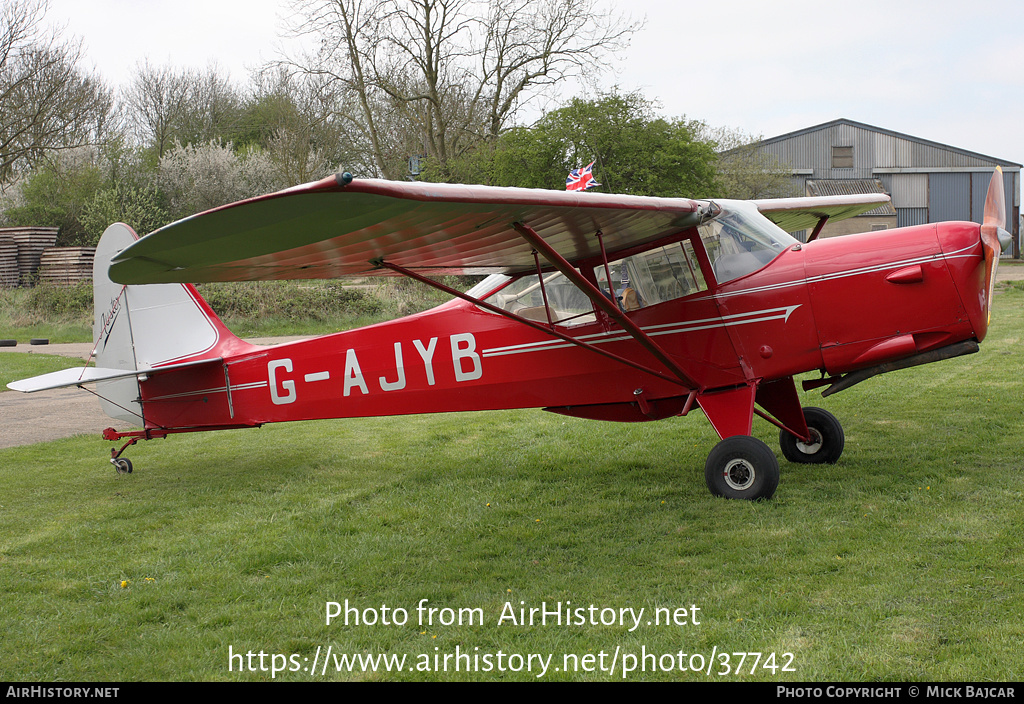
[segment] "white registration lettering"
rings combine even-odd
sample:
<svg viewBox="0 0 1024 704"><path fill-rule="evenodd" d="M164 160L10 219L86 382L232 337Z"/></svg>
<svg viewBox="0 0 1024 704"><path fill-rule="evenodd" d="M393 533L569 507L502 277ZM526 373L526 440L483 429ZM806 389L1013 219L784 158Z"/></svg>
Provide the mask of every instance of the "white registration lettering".
<svg viewBox="0 0 1024 704"><path fill-rule="evenodd" d="M352 388L357 387L361 390L364 395L368 393L368 389L361 371L354 349L348 349L346 355L344 378L344 389L343 394L345 397L349 396Z"/></svg>
<svg viewBox="0 0 1024 704"><path fill-rule="evenodd" d="M424 362L428 385L435 385L435 379L432 364L432 359L436 346L437 338L435 337L430 340L428 347L424 348L423 343L419 340L414 340L413 342L423 361Z"/></svg>
<svg viewBox="0 0 1024 704"><path fill-rule="evenodd" d="M403 362L402 349L400 341L394 344L395 363L398 376L397 380L393 382L388 382L384 376L379 377L380 386L383 391L394 391L404 389L406 385L406 377Z"/></svg>
<svg viewBox="0 0 1024 704"><path fill-rule="evenodd" d="M295 384L294 380L282 380L280 384L280 388L284 393L279 390L277 379L277 370L281 369L287 372L292 372L292 363L291 359L282 359L269 362L268 365L269 387L273 404L280 405L293 403L297 397Z"/></svg>
<svg viewBox="0 0 1024 704"><path fill-rule="evenodd" d="M471 333L451 335L450 341L455 375L457 382L479 379L482 375L482 368L479 356L476 352L475 339ZM463 361L467 359L471 361L471 371L463 371Z"/></svg>

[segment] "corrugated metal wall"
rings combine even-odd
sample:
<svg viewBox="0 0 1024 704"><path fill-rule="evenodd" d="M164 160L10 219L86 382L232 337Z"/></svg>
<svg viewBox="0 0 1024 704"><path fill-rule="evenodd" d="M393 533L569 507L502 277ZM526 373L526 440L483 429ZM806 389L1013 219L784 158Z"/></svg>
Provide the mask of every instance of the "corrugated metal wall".
<svg viewBox="0 0 1024 704"><path fill-rule="evenodd" d="M897 208L897 227L903 227L928 224L928 208Z"/></svg>
<svg viewBox="0 0 1024 704"><path fill-rule="evenodd" d="M929 174L890 174L889 178L890 182L890 194L895 208L927 208L929 199Z"/></svg>
<svg viewBox="0 0 1024 704"><path fill-rule="evenodd" d="M988 189L991 177L986 174L978 174L974 175L971 193L973 212L970 217L962 218L972 220L979 223L983 222L984 216L984 208ZM1004 179L1004 189L1006 185Z"/></svg>
<svg viewBox="0 0 1024 704"><path fill-rule="evenodd" d="M972 173L940 173L929 174L929 183L930 189L928 205L929 215L929 220L933 222L955 220L970 220L972 209Z"/></svg>

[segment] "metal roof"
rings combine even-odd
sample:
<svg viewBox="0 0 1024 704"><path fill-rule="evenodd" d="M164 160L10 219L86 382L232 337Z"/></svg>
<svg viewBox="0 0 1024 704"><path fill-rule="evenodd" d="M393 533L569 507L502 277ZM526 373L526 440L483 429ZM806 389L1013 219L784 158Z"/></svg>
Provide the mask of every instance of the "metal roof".
<svg viewBox="0 0 1024 704"><path fill-rule="evenodd" d="M948 151L965 156L989 161L994 165L1020 169L1022 164L966 150L953 146L858 122L844 118L835 120L773 137L760 140L760 144L766 146L837 126L844 125L877 133Z"/></svg>

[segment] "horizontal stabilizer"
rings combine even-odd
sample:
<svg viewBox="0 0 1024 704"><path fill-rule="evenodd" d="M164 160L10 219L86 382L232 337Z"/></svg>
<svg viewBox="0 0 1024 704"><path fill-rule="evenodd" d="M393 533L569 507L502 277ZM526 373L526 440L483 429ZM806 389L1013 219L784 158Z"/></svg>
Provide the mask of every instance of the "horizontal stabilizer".
<svg viewBox="0 0 1024 704"><path fill-rule="evenodd" d="M148 369L130 370L88 367L71 368L38 376L12 382L6 385L9 389L28 393L52 389L76 386L91 383L121 378L146 376L178 369L223 361L218 357Z"/></svg>

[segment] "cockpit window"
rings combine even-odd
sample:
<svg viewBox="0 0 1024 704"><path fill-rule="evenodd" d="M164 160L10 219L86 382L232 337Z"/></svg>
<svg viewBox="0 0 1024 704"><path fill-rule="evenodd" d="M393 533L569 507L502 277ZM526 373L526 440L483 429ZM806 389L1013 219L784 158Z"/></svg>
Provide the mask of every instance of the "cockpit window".
<svg viewBox="0 0 1024 704"><path fill-rule="evenodd" d="M609 263L616 300L620 308L627 312L689 295L707 289L706 284L690 240L674 243ZM595 275L602 290L608 291L606 271L603 264L595 267Z"/></svg>
<svg viewBox="0 0 1024 704"><path fill-rule="evenodd" d="M516 315L533 321L547 323L549 312L551 321L559 325L572 326L595 322L596 318L590 298L559 272L543 274L543 292L541 286L541 278L537 275L527 275L513 281L487 298L488 302ZM549 309L545 310L544 300L546 296Z"/></svg>
<svg viewBox="0 0 1024 704"><path fill-rule="evenodd" d="M724 283L748 274L762 267L798 241L762 215L753 205L739 202L726 202L719 215L702 224L698 228L718 283Z"/></svg>
<svg viewBox="0 0 1024 704"><path fill-rule="evenodd" d="M693 237L610 262L594 266L593 273L599 289L623 311L630 312L705 291L709 288L694 250L703 243L718 284L731 281L761 268L798 241L762 215L754 205L740 201L718 201L719 213L698 226L701 243ZM594 305L585 293L557 271L542 275L525 275L503 286L510 278L493 274L471 290L470 295L483 295L488 291L494 291L485 300L507 311L534 321L570 326L596 322Z"/></svg>

